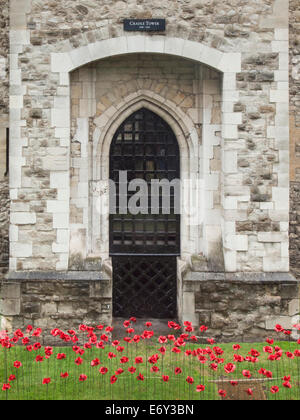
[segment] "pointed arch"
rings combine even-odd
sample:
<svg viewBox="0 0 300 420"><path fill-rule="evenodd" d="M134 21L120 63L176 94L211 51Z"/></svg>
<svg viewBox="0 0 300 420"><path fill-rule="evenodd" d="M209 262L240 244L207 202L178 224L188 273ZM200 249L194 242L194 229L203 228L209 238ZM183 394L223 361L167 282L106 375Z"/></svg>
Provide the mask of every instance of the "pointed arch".
<svg viewBox="0 0 300 420"><path fill-rule="evenodd" d="M199 140L198 133L190 118L179 109L174 103L148 91L140 91L135 94L128 96L118 107L114 105L107 109L101 116L94 119L95 129L93 135L93 145L91 154L93 178L90 194L91 199L91 225L90 250L101 255L103 259L109 258L109 216L108 211L109 203L108 196L102 195L99 200L99 188L103 191L108 190L109 176L109 160L110 146L115 133L124 121L135 112L142 108L146 108L161 117L172 129L178 142L180 153L181 181L196 179L199 172ZM181 256L188 256L195 252L194 238L195 232L185 214L181 214ZM185 190L186 186L184 182L181 182L181 196L190 201L190 191Z"/></svg>

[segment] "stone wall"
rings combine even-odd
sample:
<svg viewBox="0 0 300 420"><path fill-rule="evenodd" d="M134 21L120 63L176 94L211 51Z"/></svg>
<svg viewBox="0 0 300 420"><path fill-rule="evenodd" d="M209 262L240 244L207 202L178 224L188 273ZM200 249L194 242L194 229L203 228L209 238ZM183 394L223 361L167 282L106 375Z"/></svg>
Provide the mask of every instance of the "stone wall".
<svg viewBox="0 0 300 420"><path fill-rule="evenodd" d="M5 180L0 182L0 273L4 274L8 271L9 253L9 206L10 202L9 201L9 189L8 182Z"/></svg>
<svg viewBox="0 0 300 420"><path fill-rule="evenodd" d="M0 0L0 128L6 119L7 123L8 109L8 62L9 28L9 0Z"/></svg>
<svg viewBox="0 0 300 420"><path fill-rule="evenodd" d="M290 212L290 255L291 269L296 276L300 276L300 231L299 227L300 221L300 214L299 210L300 206L300 40L300 6L298 0L290 0L290 19L289 23L290 27L290 112L290 181L291 179L290 190L291 205Z"/></svg>
<svg viewBox="0 0 300 420"><path fill-rule="evenodd" d="M53 273L48 275L44 273L34 276L12 276L1 286L0 313L4 315L0 328L17 329L29 324L45 329L46 333L56 327L67 330L83 323L95 325L101 322L111 324L111 309L112 301L110 280L104 276L100 276L98 272L79 272L70 276Z"/></svg>
<svg viewBox="0 0 300 420"><path fill-rule="evenodd" d="M289 271L288 244L288 140L287 130L288 114L287 81L288 77L288 3L284 0L257 0L193 1L155 1L150 3L146 0L89 2L73 1L62 4L48 0L41 2L37 0L12 0L11 5L12 50L12 84L16 93L11 95L12 123L15 127L12 139L14 147L13 179L11 184L13 201L17 210L12 211L13 236L11 243L11 270L49 269L66 270L68 266L68 237L70 209L62 203L69 195L69 146L68 71L87 63L104 47L107 56L117 51L122 54L138 47L144 51L161 52L168 51L207 63L227 74L224 78L222 148L223 186L221 203L223 207L223 236L226 271ZM137 41L132 34L124 33L122 20L127 17L163 17L167 18L167 32L159 35L141 35ZM237 222L246 222L249 218L254 222L249 229L237 231ZM265 222L266 232L258 231L256 222ZM29 230L29 235L16 236L21 225L22 231ZM101 41L107 41L107 47L99 46ZM189 47L187 42L195 42L194 47ZM41 253L47 253L47 262ZM48 238L45 244L45 228Z"/></svg>
<svg viewBox="0 0 300 420"><path fill-rule="evenodd" d="M192 272L185 276L183 287L183 295L186 302L185 312L190 314L190 319L196 325L209 325L211 335L221 341L264 341L267 335L272 335L276 324L280 324L289 330L297 322L299 311L299 286L292 276L285 274L267 274L263 277L259 274L241 273L232 274Z"/></svg>

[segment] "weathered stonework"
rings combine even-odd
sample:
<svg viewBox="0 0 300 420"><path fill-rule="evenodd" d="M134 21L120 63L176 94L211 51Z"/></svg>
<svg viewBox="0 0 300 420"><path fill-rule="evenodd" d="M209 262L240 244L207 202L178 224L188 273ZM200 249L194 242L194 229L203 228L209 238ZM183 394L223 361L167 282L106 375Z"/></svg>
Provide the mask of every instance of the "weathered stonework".
<svg viewBox="0 0 300 420"><path fill-rule="evenodd" d="M124 118L143 106L157 113L169 123L177 137L180 148L182 170L188 177L197 176L203 183L201 207L203 220L191 228L182 217L182 252L178 277L179 292L178 305L179 318L201 323L201 310L208 309L210 322L219 336L222 323L225 338L231 336L232 330L225 319L230 314L232 322L242 315L229 295L243 290L244 304L252 298L243 339L254 338L255 322L264 331L277 316L293 318L299 308L297 283L291 281L290 296L282 296L291 254L292 266L297 265L298 239L298 163L299 90L298 5L296 0L193 0L67 1L62 4L51 0L10 0L10 13L10 273L9 281L16 285L16 295L3 299L5 319L17 326L32 315L35 323L58 319L63 307L71 320L78 296L77 286L84 291L82 316L89 320L103 317L108 321L112 312L101 312L101 296L95 303L87 278L76 284L72 304L65 297L66 286L61 286L61 295L55 302L52 287L61 283L51 278L48 293L43 291L44 280L39 279L39 272L67 273L69 283L79 270L88 273L91 266L107 273L111 269L108 248L108 214L99 215L99 205L105 204L105 191L108 179L109 146L112 136ZM155 34L139 34L123 32L123 18L163 17L167 20L166 32ZM0 73L4 75L4 82L0 82L0 110L7 114L6 87L8 8L6 3L0 16L0 31L5 33L0 45ZM248 277L237 276L234 281L227 273L258 273L262 286L248 287ZM193 255L202 255L208 267L203 272L215 273L202 284L203 267L194 268ZM293 182L291 193L291 251L289 255L289 214L290 178ZM189 291L189 275L193 275L194 289ZM218 302L228 307L220 314ZM88 303L99 308L89 312ZM273 286L273 273L280 273ZM268 284L264 283L266 274L271 276ZM289 145L289 119L292 141ZM289 3L291 33L289 38ZM297 309L290 312L287 305ZM226 296L222 302L223 289Z"/></svg>

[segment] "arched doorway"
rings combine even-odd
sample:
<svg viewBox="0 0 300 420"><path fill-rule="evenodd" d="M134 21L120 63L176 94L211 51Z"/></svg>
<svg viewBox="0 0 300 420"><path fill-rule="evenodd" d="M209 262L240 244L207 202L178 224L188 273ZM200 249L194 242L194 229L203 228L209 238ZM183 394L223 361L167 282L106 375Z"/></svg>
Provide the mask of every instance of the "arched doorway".
<svg viewBox="0 0 300 420"><path fill-rule="evenodd" d="M145 107L135 112L124 121L114 135L110 150L110 179L114 185L110 190L111 207L109 228L110 236L110 254L113 266L113 317L126 317L130 316L160 318L175 318L177 314L177 258L180 254L180 156L178 143L174 133L168 124L159 116Z"/></svg>

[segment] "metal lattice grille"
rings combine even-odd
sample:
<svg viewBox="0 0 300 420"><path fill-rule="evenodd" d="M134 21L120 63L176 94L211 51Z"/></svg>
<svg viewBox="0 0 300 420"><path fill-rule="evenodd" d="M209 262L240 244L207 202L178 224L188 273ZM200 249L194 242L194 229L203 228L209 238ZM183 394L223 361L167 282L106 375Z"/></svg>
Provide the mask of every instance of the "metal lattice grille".
<svg viewBox="0 0 300 420"><path fill-rule="evenodd" d="M113 295L113 315L116 317L127 317L134 316L144 318L148 317L157 318L175 318L177 315L177 279L176 271L177 265L176 257L132 257L134 256L122 257L112 257L113 263L114 280Z"/></svg>
<svg viewBox="0 0 300 420"><path fill-rule="evenodd" d="M141 109L126 120L117 131L113 139L110 152L110 179L114 181L116 188L116 192L110 191L110 195L115 193L116 214L110 214L110 255L134 254L147 255L180 255L180 215L176 210L175 205L180 199L177 194L177 200L175 203L175 188L170 188L169 209L163 200L163 190L159 188L158 201L158 210L154 215L151 209L153 202L153 195L151 195L151 181L165 179L169 181L180 179L180 166L179 149L176 137L168 124L157 115L146 109ZM141 179L146 181L148 186L147 195L145 199L148 204L148 213L130 214L132 213L120 214L120 202L125 195L120 182L120 171L125 171L128 183L135 179ZM126 200L128 204L136 191L128 192L126 187Z"/></svg>

